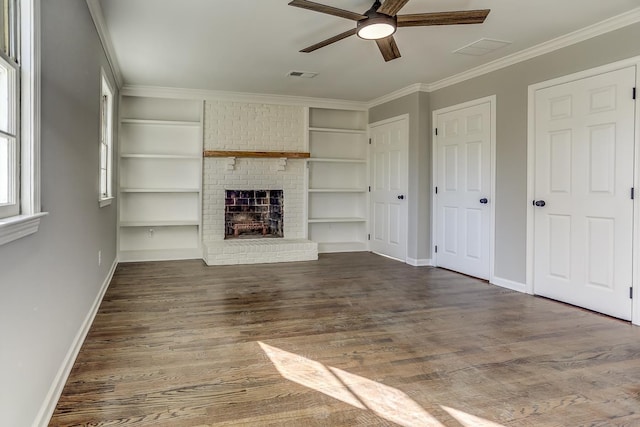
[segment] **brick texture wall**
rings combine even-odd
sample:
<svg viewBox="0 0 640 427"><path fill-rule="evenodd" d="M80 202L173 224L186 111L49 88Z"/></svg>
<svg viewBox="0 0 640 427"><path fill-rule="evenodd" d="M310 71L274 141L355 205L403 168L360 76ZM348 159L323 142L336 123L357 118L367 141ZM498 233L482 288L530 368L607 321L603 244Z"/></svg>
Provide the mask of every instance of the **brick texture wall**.
<svg viewBox="0 0 640 427"><path fill-rule="evenodd" d="M205 140L204 144L206 150L234 150L257 151L302 151L304 143L304 107L264 104L258 104L224 101L206 101L205 106L205 117L204 126Z"/></svg>
<svg viewBox="0 0 640 427"><path fill-rule="evenodd" d="M288 159L284 171L277 170L281 159L268 159L236 158L234 170L227 169L228 158L205 158L203 174L203 241L216 241L224 239L224 190L241 190L284 189L284 237L288 239L304 238L305 234L305 181L306 169L304 160ZM204 145L206 150L286 151L304 151L304 108L300 107L220 101L207 101L205 105L205 138Z"/></svg>

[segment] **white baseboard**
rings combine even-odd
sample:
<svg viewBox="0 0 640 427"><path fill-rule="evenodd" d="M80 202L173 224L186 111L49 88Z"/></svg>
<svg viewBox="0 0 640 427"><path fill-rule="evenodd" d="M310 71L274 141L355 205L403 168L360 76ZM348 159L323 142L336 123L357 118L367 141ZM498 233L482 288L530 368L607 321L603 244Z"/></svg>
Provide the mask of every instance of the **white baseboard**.
<svg viewBox="0 0 640 427"><path fill-rule="evenodd" d="M116 258L97 296L74 340L57 374L38 414L33 424L34 427L46 427L53 413L77 357L91 326L117 267L118 263L118 259Z"/></svg>
<svg viewBox="0 0 640 427"><path fill-rule="evenodd" d="M524 293L526 293L526 284L517 282L510 280L501 278L494 276L490 281L491 284L508 289Z"/></svg>
<svg viewBox="0 0 640 427"><path fill-rule="evenodd" d="M408 258L407 256L406 263L412 266L418 266L416 267L423 266L433 266L433 260L431 259L418 259Z"/></svg>
<svg viewBox="0 0 640 427"><path fill-rule="evenodd" d="M118 254L118 258L120 263L134 262L155 261L183 260L194 259L203 259L203 250L200 248L193 248L191 249L178 249L156 250L140 250L120 251Z"/></svg>

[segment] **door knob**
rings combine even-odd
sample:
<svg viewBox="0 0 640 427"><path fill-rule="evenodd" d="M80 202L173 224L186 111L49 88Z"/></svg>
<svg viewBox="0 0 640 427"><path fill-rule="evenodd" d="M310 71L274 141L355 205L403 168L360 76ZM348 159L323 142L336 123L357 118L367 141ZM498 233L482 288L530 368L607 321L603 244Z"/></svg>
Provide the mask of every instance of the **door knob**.
<svg viewBox="0 0 640 427"><path fill-rule="evenodd" d="M533 204L534 206L539 207L544 207L546 204L544 200L539 200L535 201L534 199Z"/></svg>
<svg viewBox="0 0 640 427"><path fill-rule="evenodd" d="M404 199L404 195L398 195L397 197L398 199L403 200Z"/></svg>
<svg viewBox="0 0 640 427"><path fill-rule="evenodd" d="M482 204L486 204L488 203L488 199L486 198L482 198L478 201Z"/></svg>

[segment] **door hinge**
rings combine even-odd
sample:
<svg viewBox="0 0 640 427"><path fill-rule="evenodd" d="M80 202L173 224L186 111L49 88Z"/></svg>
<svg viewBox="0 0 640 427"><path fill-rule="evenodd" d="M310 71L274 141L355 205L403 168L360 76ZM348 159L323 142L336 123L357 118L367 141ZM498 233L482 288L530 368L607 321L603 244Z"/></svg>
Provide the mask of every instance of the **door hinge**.
<svg viewBox="0 0 640 427"><path fill-rule="evenodd" d="M438 194L438 188L436 185L435 190L435 194Z"/></svg>
<svg viewBox="0 0 640 427"><path fill-rule="evenodd" d="M366 240L370 240L370 234L368 234L368 239Z"/></svg>
<svg viewBox="0 0 640 427"><path fill-rule="evenodd" d="M633 201L635 197L635 191L634 187L632 187L630 193L630 197Z"/></svg>
<svg viewBox="0 0 640 427"><path fill-rule="evenodd" d="M632 299L633 299L633 288L631 287L629 287L629 298Z"/></svg>
<svg viewBox="0 0 640 427"><path fill-rule="evenodd" d="M634 86L633 90L632 99L634 99L635 101L636 97L636 89Z"/></svg>
<svg viewBox="0 0 640 427"><path fill-rule="evenodd" d="M369 192L371 192L371 186L369 186L368 189Z"/></svg>
<svg viewBox="0 0 640 427"><path fill-rule="evenodd" d="M437 137L438 133L438 128L435 128L435 134Z"/></svg>
<svg viewBox="0 0 640 427"><path fill-rule="evenodd" d="M439 246L435 245L435 253L439 252L438 251L438 247Z"/></svg>
<svg viewBox="0 0 640 427"><path fill-rule="evenodd" d="M369 145L373 144L372 143L372 139L370 137L369 139Z"/></svg>

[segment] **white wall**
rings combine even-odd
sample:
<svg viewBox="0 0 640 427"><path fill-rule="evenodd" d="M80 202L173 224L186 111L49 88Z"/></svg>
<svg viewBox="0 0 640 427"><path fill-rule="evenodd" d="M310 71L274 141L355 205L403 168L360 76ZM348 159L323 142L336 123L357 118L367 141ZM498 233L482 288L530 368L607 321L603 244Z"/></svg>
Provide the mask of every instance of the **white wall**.
<svg viewBox="0 0 640 427"><path fill-rule="evenodd" d="M42 220L40 230L35 234L0 247L0 425L20 427L32 425L58 375L73 344L115 260L116 252L116 204L100 209L98 205L98 191L100 66L108 70L107 61L84 0L42 0L42 206L50 214ZM102 250L102 265L98 266L98 250Z"/></svg>

